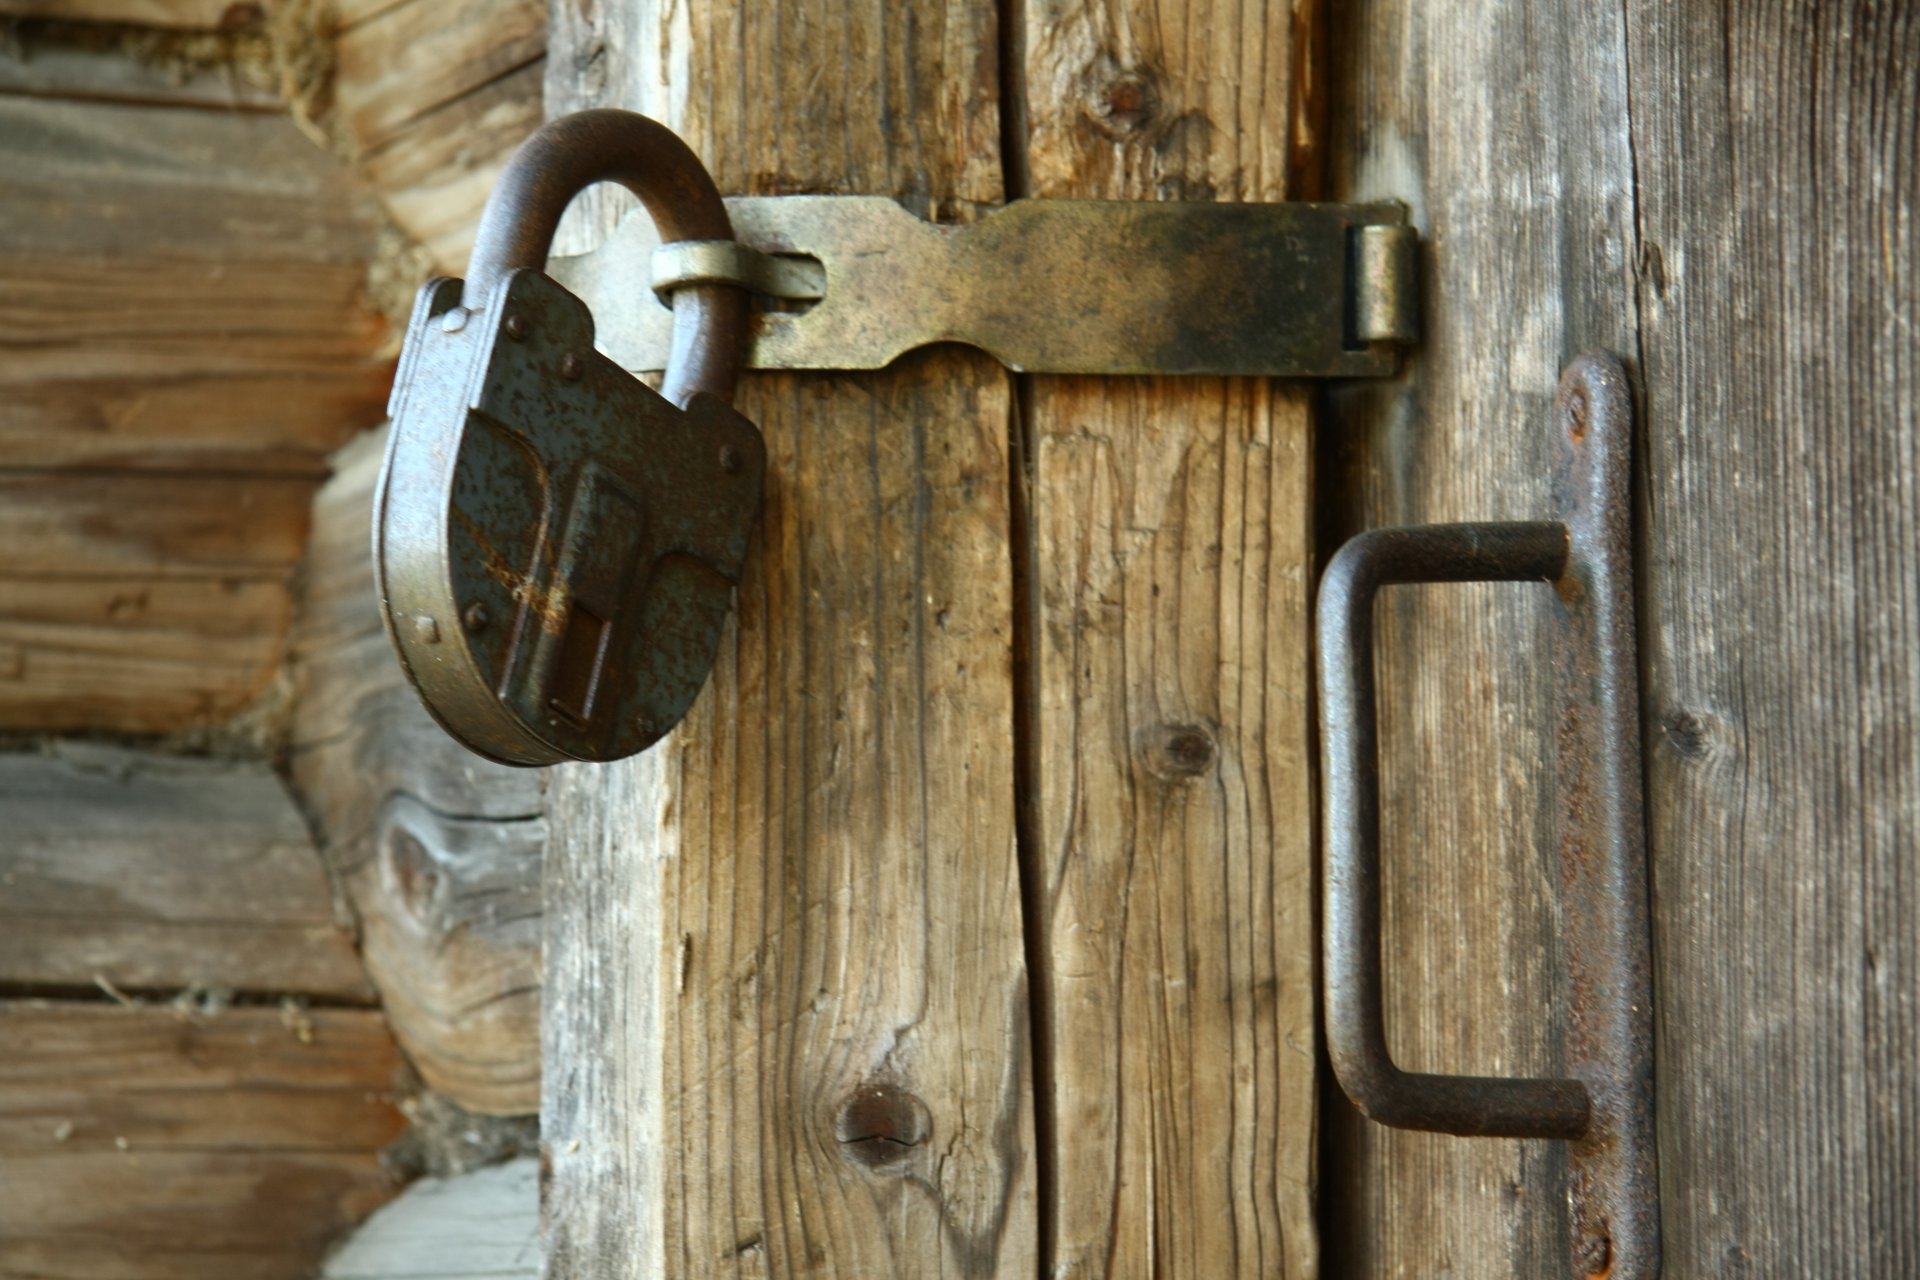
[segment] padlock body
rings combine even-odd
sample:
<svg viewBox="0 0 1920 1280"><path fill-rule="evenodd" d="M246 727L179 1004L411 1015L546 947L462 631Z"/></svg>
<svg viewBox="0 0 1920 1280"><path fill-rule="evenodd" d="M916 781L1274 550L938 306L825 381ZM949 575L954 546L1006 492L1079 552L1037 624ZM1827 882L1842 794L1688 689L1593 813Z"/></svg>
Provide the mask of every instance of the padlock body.
<svg viewBox="0 0 1920 1280"><path fill-rule="evenodd" d="M456 738L489 758L518 764L617 759L647 747L686 715L708 676L759 508L765 468L764 441L751 423L713 396L699 396L681 410L594 349L592 319L583 303L539 271L512 272L477 312L462 309L460 281L440 279L424 287L410 322L390 409L393 425L376 501L374 549L383 614L408 676L437 720Z"/></svg>

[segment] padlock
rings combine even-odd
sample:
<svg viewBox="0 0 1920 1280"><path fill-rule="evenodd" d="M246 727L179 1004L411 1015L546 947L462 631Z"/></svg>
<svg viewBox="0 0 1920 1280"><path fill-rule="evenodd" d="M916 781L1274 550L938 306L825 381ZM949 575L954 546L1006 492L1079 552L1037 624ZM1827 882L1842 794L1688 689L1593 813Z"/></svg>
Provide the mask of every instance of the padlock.
<svg viewBox="0 0 1920 1280"><path fill-rule="evenodd" d="M746 342L746 298L736 285L700 284L675 290L672 359L658 394L596 350L588 307L542 272L554 231L570 198L593 181L617 180L640 196L667 241L733 239L719 191L690 149L662 125L629 112L595 110L558 119L539 130L516 152L485 209L466 281L440 278L423 287L409 324L389 411L393 423L373 514L376 579L386 625L407 676L438 723L476 753L513 765L615 760L649 747L683 718L707 680L760 505L766 456L760 431L728 405Z"/></svg>

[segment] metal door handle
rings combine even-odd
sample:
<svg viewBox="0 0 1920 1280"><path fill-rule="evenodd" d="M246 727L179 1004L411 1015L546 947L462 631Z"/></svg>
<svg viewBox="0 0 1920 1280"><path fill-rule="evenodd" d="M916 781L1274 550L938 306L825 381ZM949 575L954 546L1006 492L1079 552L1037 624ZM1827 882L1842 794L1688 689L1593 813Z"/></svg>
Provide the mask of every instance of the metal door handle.
<svg viewBox="0 0 1920 1280"><path fill-rule="evenodd" d="M1344 545L1323 575L1318 602L1319 680L1325 787L1324 952L1326 1029L1335 1075L1356 1106L1382 1124L1467 1135L1571 1140L1574 1274L1605 1273L1614 1280L1658 1274L1658 1232L1653 1140L1650 965L1631 564L1631 397L1623 370L1610 356L1590 354L1568 368L1553 412L1560 457L1554 489L1559 519L1541 522L1432 525L1365 532ZM1555 774L1562 916L1568 940L1571 1011L1566 1049L1570 1079L1508 1079L1414 1073L1396 1067L1387 1048L1381 985L1379 793L1371 609L1379 588L1394 582L1543 581L1554 587L1553 640L1559 707Z"/></svg>

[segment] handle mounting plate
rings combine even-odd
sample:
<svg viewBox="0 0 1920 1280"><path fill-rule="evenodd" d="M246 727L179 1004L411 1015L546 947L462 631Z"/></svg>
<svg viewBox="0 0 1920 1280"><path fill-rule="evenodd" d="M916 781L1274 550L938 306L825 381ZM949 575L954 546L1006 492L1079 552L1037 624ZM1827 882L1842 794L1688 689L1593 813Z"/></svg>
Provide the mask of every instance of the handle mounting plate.
<svg viewBox="0 0 1920 1280"><path fill-rule="evenodd" d="M1521 523L1438 525L1370 531L1351 540L1331 562L1320 587L1318 617L1325 792L1324 949L1327 1035L1336 1075L1357 1107L1383 1124L1459 1134L1562 1139L1570 1142L1571 1275L1639 1280L1659 1274L1658 1207L1654 1144L1651 972L1631 548L1631 393L1623 368L1608 355L1588 355L1571 365L1561 380L1552 419L1559 455L1554 486L1556 520ZM1570 991L1563 1079L1516 1080L1410 1073L1396 1067L1387 1048L1381 987L1379 780L1373 681L1372 602L1379 588L1394 582L1545 581L1555 590L1551 629L1558 704L1554 779L1562 924L1566 937Z"/></svg>

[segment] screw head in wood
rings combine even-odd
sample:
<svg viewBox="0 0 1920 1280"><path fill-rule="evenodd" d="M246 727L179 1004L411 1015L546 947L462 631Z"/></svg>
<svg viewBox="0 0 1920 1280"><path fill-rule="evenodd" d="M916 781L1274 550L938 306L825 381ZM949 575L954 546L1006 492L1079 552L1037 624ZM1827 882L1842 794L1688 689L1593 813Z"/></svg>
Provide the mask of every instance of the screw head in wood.
<svg viewBox="0 0 1920 1280"><path fill-rule="evenodd" d="M1604 1276L1611 1267L1611 1240L1606 1234L1593 1234L1580 1241L1580 1267L1587 1276Z"/></svg>

